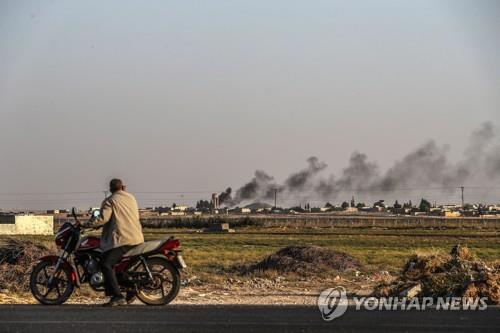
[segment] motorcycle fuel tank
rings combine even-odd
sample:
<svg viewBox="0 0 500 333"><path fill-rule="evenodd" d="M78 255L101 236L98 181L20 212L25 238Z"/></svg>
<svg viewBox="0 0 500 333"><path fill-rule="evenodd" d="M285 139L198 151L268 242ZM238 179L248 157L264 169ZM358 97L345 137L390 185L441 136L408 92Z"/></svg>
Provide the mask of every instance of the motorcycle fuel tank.
<svg viewBox="0 0 500 333"><path fill-rule="evenodd" d="M100 245L100 238L98 237L90 236L86 238L81 242L81 243L78 250L85 250L98 248Z"/></svg>

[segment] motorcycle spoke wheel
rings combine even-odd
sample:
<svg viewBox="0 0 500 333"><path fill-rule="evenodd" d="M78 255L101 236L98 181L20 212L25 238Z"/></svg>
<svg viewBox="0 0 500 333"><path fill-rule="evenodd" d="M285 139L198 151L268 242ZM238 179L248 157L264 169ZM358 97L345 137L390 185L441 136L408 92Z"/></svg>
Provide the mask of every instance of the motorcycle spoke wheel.
<svg viewBox="0 0 500 333"><path fill-rule="evenodd" d="M49 262L41 262L35 266L32 272L30 280L30 288L33 295L41 304L51 305L62 304L69 298L72 293L74 286L71 280L71 272L68 268L60 267L55 273L55 263ZM50 280L52 276L52 281Z"/></svg>
<svg viewBox="0 0 500 333"><path fill-rule="evenodd" d="M147 258L148 266L153 276L153 280L138 286L137 289L137 297L143 302L149 305L164 305L170 303L178 294L180 287L180 276L179 272L170 262L165 259L157 257ZM144 266L140 265L136 271L145 272ZM148 278L147 272L144 277Z"/></svg>

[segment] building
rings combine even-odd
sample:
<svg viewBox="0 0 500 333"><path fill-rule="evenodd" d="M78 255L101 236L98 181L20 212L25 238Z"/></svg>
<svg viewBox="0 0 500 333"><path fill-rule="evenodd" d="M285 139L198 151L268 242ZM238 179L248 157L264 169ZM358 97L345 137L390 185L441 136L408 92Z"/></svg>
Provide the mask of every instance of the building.
<svg viewBox="0 0 500 333"><path fill-rule="evenodd" d="M461 217L461 213L458 211L445 211L441 214L445 217Z"/></svg>
<svg viewBox="0 0 500 333"><path fill-rule="evenodd" d="M252 213L251 209L246 207L240 208L241 207L237 207L235 208L230 210L231 213L238 214L248 214Z"/></svg>
<svg viewBox="0 0 500 333"><path fill-rule="evenodd" d="M173 206L173 204L171 210L174 211L178 211L183 212L187 211L189 207L184 205L177 205Z"/></svg>
<svg viewBox="0 0 500 333"><path fill-rule="evenodd" d="M0 215L0 235L53 235L53 216L41 215L19 214L11 214L9 215Z"/></svg>
<svg viewBox="0 0 500 333"><path fill-rule="evenodd" d="M220 203L219 195L216 193L212 193L211 206L212 210L215 210L219 209Z"/></svg>
<svg viewBox="0 0 500 333"><path fill-rule="evenodd" d="M358 208L350 206L351 207L347 207L343 210L347 213L353 213L358 212Z"/></svg>

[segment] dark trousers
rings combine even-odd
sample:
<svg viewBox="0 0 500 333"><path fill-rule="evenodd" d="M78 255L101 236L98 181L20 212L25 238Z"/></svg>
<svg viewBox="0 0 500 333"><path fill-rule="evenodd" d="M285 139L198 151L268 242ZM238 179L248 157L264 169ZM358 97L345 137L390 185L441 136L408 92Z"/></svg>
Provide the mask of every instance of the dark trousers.
<svg viewBox="0 0 500 333"><path fill-rule="evenodd" d="M119 287L115 272L113 266L120 262L124 254L134 246L130 246L127 245L119 247L110 250L103 253L101 257L101 269L104 275L105 279L105 287L107 296L123 296Z"/></svg>

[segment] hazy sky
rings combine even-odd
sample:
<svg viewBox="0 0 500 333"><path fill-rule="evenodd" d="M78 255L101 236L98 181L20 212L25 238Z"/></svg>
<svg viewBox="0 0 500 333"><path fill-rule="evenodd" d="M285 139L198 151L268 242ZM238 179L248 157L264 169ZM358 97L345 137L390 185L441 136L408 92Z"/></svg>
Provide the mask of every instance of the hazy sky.
<svg viewBox="0 0 500 333"><path fill-rule="evenodd" d="M306 158L314 155L329 165L328 172L339 173L354 150L362 151L385 168L430 138L451 146L451 159L459 159L471 131L486 120L500 126L500 1L309 1L0 1L0 207L13 208L99 204L100 193L73 195L9 195L13 193L52 192L95 192L104 189L111 176L123 177L131 191L219 191L228 186L238 187L249 179L256 169L263 169L281 181L291 172L304 167ZM200 194L139 196L142 205L154 202L188 201Z"/></svg>

